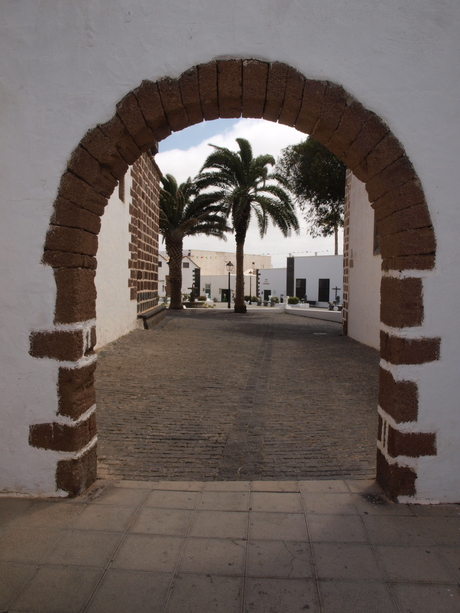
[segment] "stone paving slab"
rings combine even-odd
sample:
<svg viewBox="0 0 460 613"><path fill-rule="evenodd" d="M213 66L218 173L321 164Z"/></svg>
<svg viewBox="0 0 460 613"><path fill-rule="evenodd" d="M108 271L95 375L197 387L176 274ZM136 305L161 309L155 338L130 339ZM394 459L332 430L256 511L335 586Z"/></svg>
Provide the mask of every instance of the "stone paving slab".
<svg viewBox="0 0 460 613"><path fill-rule="evenodd" d="M460 505L423 506L406 504L398 505L387 501L373 481L355 480L225 482L100 480L77 500L21 500L0 496L0 610L9 613L144 613L201 613L209 611L239 613L305 613L457 613L460 609L459 569L460 561ZM346 506L336 503L343 496L348 497ZM116 526L113 520L118 513L122 519Z"/></svg>
<svg viewBox="0 0 460 613"><path fill-rule="evenodd" d="M149 331L136 330L100 351L96 380L98 409L99 449L99 476L112 478L222 481L343 477L367 478L375 475L377 416L378 352L343 336L338 323L293 317L274 309L253 309L244 316L220 309L170 312L160 326Z"/></svg>

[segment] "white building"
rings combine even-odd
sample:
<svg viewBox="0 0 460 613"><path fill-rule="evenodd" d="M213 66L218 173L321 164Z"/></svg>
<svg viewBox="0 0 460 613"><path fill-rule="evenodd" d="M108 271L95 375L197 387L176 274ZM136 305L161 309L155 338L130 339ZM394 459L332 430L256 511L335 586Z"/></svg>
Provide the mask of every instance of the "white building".
<svg viewBox="0 0 460 613"><path fill-rule="evenodd" d="M460 334L455 307L459 298L460 225L457 169L460 150L460 65L457 52L460 35L460 3L433 0L398 2L319 0L283 4L261 0L245 3L220 0L108 2L36 2L1 2L0 62L2 111L0 115L1 223L0 259L1 367L0 491L60 496L80 494L97 476L94 389L96 309L95 273L100 219L111 194L129 165L170 133L205 120L246 116L281 122L312 136L339 156L363 184L376 212L382 259L380 298L381 353L377 479L393 499L429 502L460 500L460 377Z"/></svg>
<svg viewBox="0 0 460 613"><path fill-rule="evenodd" d="M185 255L182 259L182 294L190 294L192 286L197 282L200 283L200 269L191 257ZM159 253L158 258L158 291L160 298L165 298L168 294L169 259L166 253Z"/></svg>
<svg viewBox="0 0 460 613"><path fill-rule="evenodd" d="M330 301L337 301L341 303L343 284L343 255L335 256L304 256L287 258L287 268L259 271L259 286L260 294L264 300L268 300L271 295L280 298L286 296L296 296L302 301L312 303L321 307L327 306Z"/></svg>

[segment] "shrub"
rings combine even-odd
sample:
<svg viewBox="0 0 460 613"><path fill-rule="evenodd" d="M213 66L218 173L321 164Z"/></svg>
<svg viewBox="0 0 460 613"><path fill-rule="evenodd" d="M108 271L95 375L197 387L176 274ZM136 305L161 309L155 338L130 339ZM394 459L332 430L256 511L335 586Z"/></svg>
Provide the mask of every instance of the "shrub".
<svg viewBox="0 0 460 613"><path fill-rule="evenodd" d="M275 296L274 296L272 297L271 298L271 302L274 303L279 303L279 298Z"/></svg>
<svg viewBox="0 0 460 613"><path fill-rule="evenodd" d="M207 300L206 296L199 296L198 299L200 301L205 301Z"/></svg>
<svg viewBox="0 0 460 613"><path fill-rule="evenodd" d="M301 300L297 297L289 297L288 300L288 304L298 304L300 301Z"/></svg>

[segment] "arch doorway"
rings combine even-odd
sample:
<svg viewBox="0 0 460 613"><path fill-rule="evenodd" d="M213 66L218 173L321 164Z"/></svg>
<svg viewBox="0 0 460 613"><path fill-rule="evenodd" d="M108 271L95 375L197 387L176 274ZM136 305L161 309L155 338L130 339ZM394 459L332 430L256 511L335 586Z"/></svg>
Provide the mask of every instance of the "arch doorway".
<svg viewBox="0 0 460 613"><path fill-rule="evenodd" d="M420 182L402 146L381 119L365 108L339 85L326 81L310 80L286 64L237 59L214 61L191 68L177 79L164 78L157 82L145 81L117 104L116 113L109 122L91 129L73 152L63 175L46 239L43 262L53 267L57 290L54 317L55 329L32 332L30 354L38 358L46 357L59 361L58 393L58 422L31 425L29 443L34 446L63 453L57 463L56 488L76 496L96 479L96 440L94 383L95 305L96 293L94 284L98 231L107 200L129 165L171 133L205 120L224 118L253 117L283 123L312 136L340 158L355 175L364 183L377 220L382 258L381 307L381 352L377 480L392 499L416 495L417 457L436 454L435 434L419 431L417 426L418 394L416 382L396 379L392 366L435 361L439 355L439 338L410 338L404 331L422 325L424 311L422 277L435 265L435 236Z"/></svg>

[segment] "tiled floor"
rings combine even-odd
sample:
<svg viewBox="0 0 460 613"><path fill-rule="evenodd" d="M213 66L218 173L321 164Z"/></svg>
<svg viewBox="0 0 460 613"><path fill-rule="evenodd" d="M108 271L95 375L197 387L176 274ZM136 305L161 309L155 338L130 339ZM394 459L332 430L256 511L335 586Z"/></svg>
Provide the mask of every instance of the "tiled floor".
<svg viewBox="0 0 460 613"><path fill-rule="evenodd" d="M87 613L306 613L458 613L460 609L460 505L421 506L389 504L369 481L336 481L232 482L98 482L84 498L57 501L0 497L0 610L10 612Z"/></svg>

